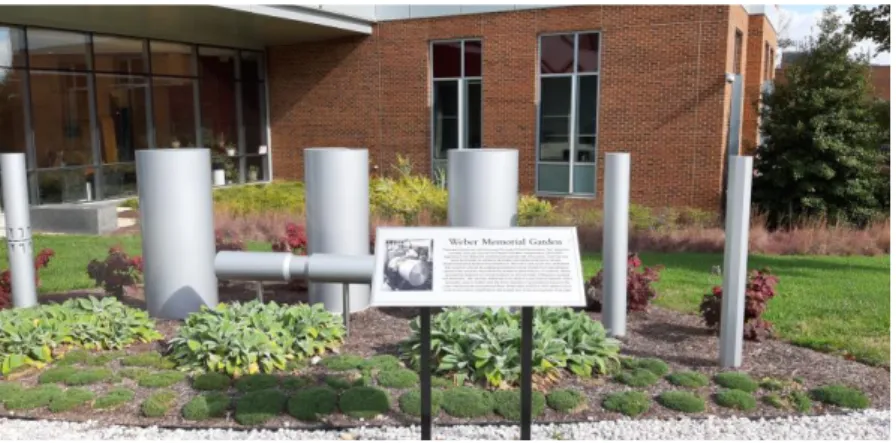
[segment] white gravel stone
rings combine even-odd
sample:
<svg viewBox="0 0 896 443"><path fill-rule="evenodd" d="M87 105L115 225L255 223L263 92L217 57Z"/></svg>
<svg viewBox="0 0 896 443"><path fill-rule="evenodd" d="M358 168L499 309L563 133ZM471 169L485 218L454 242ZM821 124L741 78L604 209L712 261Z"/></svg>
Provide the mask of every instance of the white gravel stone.
<svg viewBox="0 0 896 443"><path fill-rule="evenodd" d="M870 410L842 415L779 418L766 420L753 420L742 418L722 418L666 420L623 420L586 423L534 425L532 429L532 440L718 440L722 439L805 440L889 440L890 411ZM119 440L123 439L156 440L339 440L348 434L358 440L418 440L420 430L418 426L381 428L369 427L329 431L286 429L274 431L243 431L220 429L175 430L116 426L104 428L95 422L78 423L8 419L0 419L0 441L15 440ZM437 440L518 440L519 428L514 426L453 426L434 428L432 437Z"/></svg>

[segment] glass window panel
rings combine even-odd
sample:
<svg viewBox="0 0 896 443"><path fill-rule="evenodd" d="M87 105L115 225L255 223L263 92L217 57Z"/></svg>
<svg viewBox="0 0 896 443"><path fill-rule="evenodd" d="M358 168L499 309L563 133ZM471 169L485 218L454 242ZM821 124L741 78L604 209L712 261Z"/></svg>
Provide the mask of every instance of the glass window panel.
<svg viewBox="0 0 896 443"><path fill-rule="evenodd" d="M93 40L94 56L94 70L102 72L111 72L135 74L143 74L147 72L144 51L144 41L139 39L95 35Z"/></svg>
<svg viewBox="0 0 896 443"><path fill-rule="evenodd" d="M241 51L240 79L247 82L260 81L264 80L264 74L263 57L261 53L249 51Z"/></svg>
<svg viewBox="0 0 896 443"><path fill-rule="evenodd" d="M266 156L260 155L250 155L246 157L246 177L245 182L249 183L262 181L266 180L267 174L266 175L267 163Z"/></svg>
<svg viewBox="0 0 896 443"><path fill-rule="evenodd" d="M743 35L741 31L737 30L736 29L734 42L733 63L733 74L741 74L741 67L742 45Z"/></svg>
<svg viewBox="0 0 896 443"><path fill-rule="evenodd" d="M104 198L120 198L133 196L137 194L137 184L136 169L134 163L119 164L104 166L103 171Z"/></svg>
<svg viewBox="0 0 896 443"><path fill-rule="evenodd" d="M448 42L434 43L432 51L433 57L433 78L461 77L461 43L459 42Z"/></svg>
<svg viewBox="0 0 896 443"><path fill-rule="evenodd" d="M24 101L26 97L25 83L23 77L25 71L0 68L0 153L24 153L26 148L26 136Z"/></svg>
<svg viewBox="0 0 896 443"><path fill-rule="evenodd" d="M166 78L153 78L153 93L155 140L157 147L164 148L170 147L191 146L195 143L195 131L194 98L193 89L194 80L188 79Z"/></svg>
<svg viewBox="0 0 896 443"><path fill-rule="evenodd" d="M458 98L457 81L447 81L435 82L434 87L433 122L434 146L434 154L436 158L447 158L447 149L458 149Z"/></svg>
<svg viewBox="0 0 896 443"><path fill-rule="evenodd" d="M74 169L62 169L37 172L38 192L40 204L84 201L93 199L95 195L95 174L92 168L78 168Z"/></svg>
<svg viewBox="0 0 896 443"><path fill-rule="evenodd" d="M88 79L86 74L74 73L45 73L32 71L30 75L33 129L35 139L37 164L39 168L50 168L80 165L88 165L93 163L92 142L88 96Z"/></svg>
<svg viewBox="0 0 896 443"><path fill-rule="evenodd" d="M596 136L579 136L577 140L576 148L576 162L586 162L590 163L595 161Z"/></svg>
<svg viewBox="0 0 896 443"><path fill-rule="evenodd" d="M549 77L541 79L541 107L544 115L569 117L571 105L571 86L572 82L571 77Z"/></svg>
<svg viewBox="0 0 896 443"><path fill-rule="evenodd" d="M569 175L570 169L568 164L547 164L541 163L537 165L538 173L538 191L549 193L569 193Z"/></svg>
<svg viewBox="0 0 896 443"><path fill-rule="evenodd" d="M571 99L570 94L572 82L571 77L558 77L554 78L541 78L540 134L539 159L550 161L569 161L569 131L570 105Z"/></svg>
<svg viewBox="0 0 896 443"><path fill-rule="evenodd" d="M146 77L103 74L97 74L95 82L97 101L97 118L103 163L135 162L135 149L148 149L147 106L146 102L147 82Z"/></svg>
<svg viewBox="0 0 896 443"><path fill-rule="evenodd" d="M578 72L596 72L598 68L599 38L599 34L595 33L590 33L586 34L578 34L578 59L577 64L578 68Z"/></svg>
<svg viewBox="0 0 896 443"><path fill-rule="evenodd" d="M209 47L198 47L198 57L199 73L201 77L211 77L219 79L233 79L235 75L235 68L237 52L235 50Z"/></svg>
<svg viewBox="0 0 896 443"><path fill-rule="evenodd" d="M573 193L586 194L595 194L596 179L595 176L596 167L593 165L575 165L573 172Z"/></svg>
<svg viewBox="0 0 896 443"><path fill-rule="evenodd" d="M255 82L245 82L241 82L242 96L242 112L246 154L254 154L259 153L259 147L266 144L266 120L265 107L264 84Z"/></svg>
<svg viewBox="0 0 896 443"><path fill-rule="evenodd" d="M466 126L467 132L467 148L480 148L482 145L482 109L481 82L477 81L469 81L467 84L467 108L468 118Z"/></svg>
<svg viewBox="0 0 896 443"><path fill-rule="evenodd" d="M481 41L466 41L464 44L464 75L470 77L480 77L482 74L482 45Z"/></svg>
<svg viewBox="0 0 896 443"><path fill-rule="evenodd" d="M204 77L199 80L200 92L203 144L208 147L224 148L228 146L238 146L238 129L236 103L237 85L232 79L232 75L228 76L222 73L213 73L210 69Z"/></svg>
<svg viewBox="0 0 896 443"><path fill-rule="evenodd" d="M30 67L38 69L69 70L88 70L89 37L85 34L64 31L29 28L27 32L27 42L30 59Z"/></svg>
<svg viewBox="0 0 896 443"><path fill-rule="evenodd" d="M597 85L598 81L597 76L578 76L578 134L583 135L594 135L597 131Z"/></svg>
<svg viewBox="0 0 896 443"><path fill-rule="evenodd" d="M193 51L192 46L184 44L158 41L151 41L150 44L152 73L158 75L170 75L189 76L194 75L193 68Z"/></svg>
<svg viewBox="0 0 896 443"><path fill-rule="evenodd" d="M0 26L0 67L22 67L26 66L25 57L24 31L20 28Z"/></svg>
<svg viewBox="0 0 896 443"><path fill-rule="evenodd" d="M541 36L541 73L572 73L574 66L574 34L568 34L564 35Z"/></svg>

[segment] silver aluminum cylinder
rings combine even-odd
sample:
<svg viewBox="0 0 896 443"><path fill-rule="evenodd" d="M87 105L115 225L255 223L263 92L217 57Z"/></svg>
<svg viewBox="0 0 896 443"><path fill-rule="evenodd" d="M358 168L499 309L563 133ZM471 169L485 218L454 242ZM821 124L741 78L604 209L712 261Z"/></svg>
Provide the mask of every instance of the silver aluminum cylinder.
<svg viewBox="0 0 896 443"><path fill-rule="evenodd" d="M478 228L506 228L516 226L517 222L518 188L518 149L505 149L490 148L480 149L448 150L448 171L447 176L449 199L448 217L450 226Z"/></svg>
<svg viewBox="0 0 896 443"><path fill-rule="evenodd" d="M25 154L19 153L5 153L0 156L0 174L2 174L2 188L3 209L5 217L12 296L13 307L31 307L38 304L35 274L28 193L27 172Z"/></svg>
<svg viewBox="0 0 896 443"><path fill-rule="evenodd" d="M334 282L340 289L343 283L352 283L368 286L372 283L375 266L375 256L370 255L314 254L308 257L307 277L310 282Z"/></svg>
<svg viewBox="0 0 896 443"><path fill-rule="evenodd" d="M727 197L725 219L725 242L723 267L723 290L720 332L720 366L730 368L741 367L742 357L745 299L747 275L748 246L751 209L751 191L753 172L753 158L749 156L730 156L727 189Z"/></svg>
<svg viewBox="0 0 896 443"><path fill-rule="evenodd" d="M214 265L217 278L229 280L278 281L288 281L292 279L304 279L306 275L304 270L308 257L295 255L290 253L235 251L222 251L216 254ZM300 272L294 273L294 269Z"/></svg>
<svg viewBox="0 0 896 443"><path fill-rule="evenodd" d="M304 150L306 206L306 229L308 240L308 254L333 254L363 256L370 256L369 197L369 176L368 151L364 149L336 148L309 148ZM343 313L342 284L311 282L309 286L309 301L313 304L321 302L330 313ZM364 284L358 283L350 285L350 312L357 312L366 309L370 302L370 282Z"/></svg>
<svg viewBox="0 0 896 443"><path fill-rule="evenodd" d="M630 153L609 153L605 155L604 214L603 241L603 270L602 307L601 320L608 333L613 336L622 337L626 333L628 237L630 187Z"/></svg>
<svg viewBox="0 0 896 443"><path fill-rule="evenodd" d="M202 148L139 150L136 160L145 281L144 288L147 310L152 317L170 319L182 319L204 306L213 307L218 304L218 289L214 266L215 249L210 151Z"/></svg>

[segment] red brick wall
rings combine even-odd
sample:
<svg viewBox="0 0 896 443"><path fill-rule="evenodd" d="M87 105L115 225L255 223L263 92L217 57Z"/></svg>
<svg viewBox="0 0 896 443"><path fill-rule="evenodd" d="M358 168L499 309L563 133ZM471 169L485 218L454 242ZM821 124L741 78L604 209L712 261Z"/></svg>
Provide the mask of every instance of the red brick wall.
<svg viewBox="0 0 896 443"><path fill-rule="evenodd" d="M766 46L776 54L778 53L776 33L768 19L762 15L749 16L748 48L745 75L743 119L741 152L746 153L753 153L759 141L759 107L761 96L761 86L765 81L774 79L774 67L770 74L767 70L767 63L774 65L774 60L770 60L766 51Z"/></svg>
<svg viewBox="0 0 896 443"><path fill-rule="evenodd" d="M487 147L512 147L520 149L521 193L535 192L537 45L539 33L602 30L598 157L607 152L626 151L632 154L632 202L653 206L688 206L717 209L719 205L727 89L724 78L731 43L731 6L695 6L582 6L385 22L375 25L373 36L268 48L271 103L272 148L275 178L301 179L303 168L301 149L314 146L366 147L370 150L372 170L388 171L399 153L410 157L419 173L430 171L430 91L428 75L429 42L434 39L479 38L483 40L483 144ZM598 162L598 196L602 194L602 161Z"/></svg>

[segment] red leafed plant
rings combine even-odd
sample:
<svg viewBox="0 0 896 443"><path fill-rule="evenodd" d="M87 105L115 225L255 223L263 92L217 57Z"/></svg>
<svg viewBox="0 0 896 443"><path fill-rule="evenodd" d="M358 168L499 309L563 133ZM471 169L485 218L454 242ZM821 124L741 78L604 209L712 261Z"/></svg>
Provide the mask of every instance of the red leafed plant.
<svg viewBox="0 0 896 443"><path fill-rule="evenodd" d="M278 252L290 252L297 255L307 255L307 237L305 227L296 223L291 222L287 223L284 236L272 240L272 250ZM307 282L304 280L294 280L289 282L289 287L294 290L299 291L303 291L307 289Z"/></svg>
<svg viewBox="0 0 896 443"><path fill-rule="evenodd" d="M664 267L660 265L652 267L642 267L642 262L636 253L630 253L628 258L627 267L627 312L634 312L645 311L652 300L657 297L657 290L651 285L660 279L660 272ZM587 287L588 309L598 311L602 309L602 292L603 268L596 275L589 280Z"/></svg>
<svg viewBox="0 0 896 443"><path fill-rule="evenodd" d="M11 273L9 269L1 271L0 276L0 309L6 309L11 307L12 282L11 277ZM56 255L52 249L46 248L39 252L34 261L35 275L35 282L38 287L40 285L39 270L47 267L52 257Z"/></svg>
<svg viewBox="0 0 896 443"><path fill-rule="evenodd" d="M229 229L216 229L215 234L216 252L225 251L241 251L245 250L245 243L236 232Z"/></svg>
<svg viewBox="0 0 896 443"><path fill-rule="evenodd" d="M751 270L745 290L744 338L748 340L760 341L774 336L773 324L761 318L767 307L768 302L776 295L775 290L780 278L773 275L770 269L766 268L761 270ZM715 286L710 294L705 294L700 306L700 310L706 325L716 332L720 330L723 291L721 287Z"/></svg>
<svg viewBox="0 0 896 443"><path fill-rule="evenodd" d="M108 255L103 262L95 259L91 260L87 267L87 273L95 282L97 286L101 286L106 292L118 297L123 297L126 287L136 285L142 281L143 271L143 257L137 256L130 257L119 244L109 249Z"/></svg>

